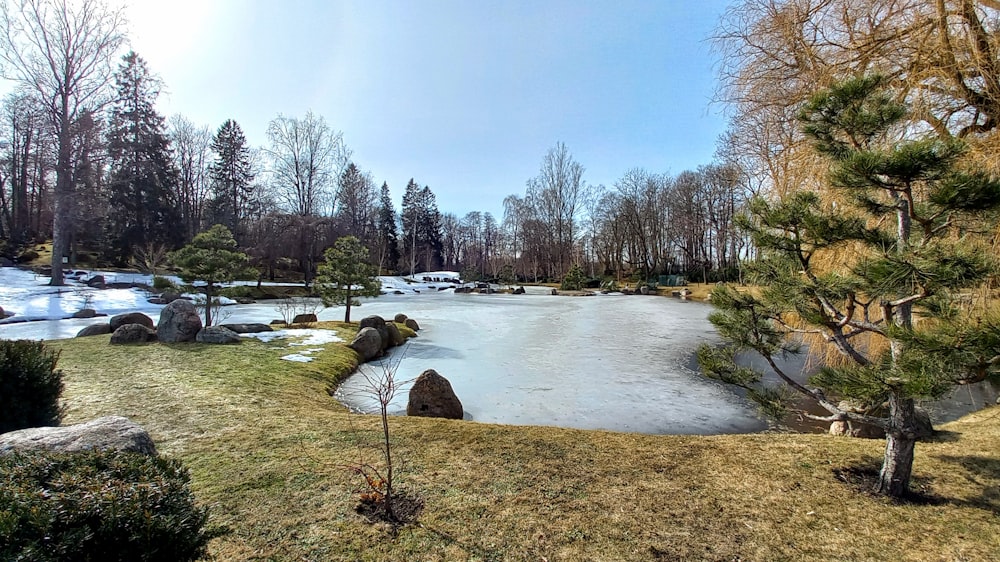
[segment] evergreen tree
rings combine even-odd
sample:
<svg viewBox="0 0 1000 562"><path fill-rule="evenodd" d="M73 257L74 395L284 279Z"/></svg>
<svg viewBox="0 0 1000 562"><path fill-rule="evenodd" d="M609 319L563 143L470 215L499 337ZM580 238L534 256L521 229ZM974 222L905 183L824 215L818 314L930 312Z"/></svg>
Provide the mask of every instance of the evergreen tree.
<svg viewBox="0 0 1000 562"><path fill-rule="evenodd" d="M212 305L215 294L216 285L241 279L252 279L256 272L249 267L249 256L238 249L237 243L230 232L225 226L218 224L195 236L192 242L169 255L170 261L181 270L180 277L187 283L204 282L206 295L205 312L205 326L212 325Z"/></svg>
<svg viewBox="0 0 1000 562"><path fill-rule="evenodd" d="M886 431L886 447L876 492L896 497L907 494L915 445L922 432L914 400L938 397L955 386L995 377L1000 356L1000 320L981 305L958 299L958 291L981 284L996 270L992 254L973 234L1000 204L1000 183L978 172L963 172L959 166L964 147L959 141L928 138L891 142L891 135L906 133L906 110L883 90L883 80L875 75L850 80L815 95L800 114L804 132L814 140L817 151L831 160L829 181L840 201L826 204L814 193L796 192L776 201L755 200L741 226L750 232L763 257L747 267L760 292L740 292L725 286L712 292L712 322L731 345L726 349L701 348L698 359L707 375L742 387L769 412L778 416L793 407L791 388L829 411L829 417L805 415L821 421L868 424ZM839 353L804 385L782 370L774 358L797 349L795 337L815 336L814 346L832 345ZM763 382L761 372L734 364L732 353L749 349L761 354L785 384L776 387Z"/></svg>
<svg viewBox="0 0 1000 562"><path fill-rule="evenodd" d="M169 141L165 133L164 120L154 109L159 83L150 73L144 60L135 53L126 54L116 75L117 97L112 107L108 139L108 150L110 162L110 206L114 211L109 217L108 226L112 257L122 265L132 256L134 249L155 245L173 246L181 240L177 213L175 209L175 191L178 174L172 160Z"/></svg>
<svg viewBox="0 0 1000 562"><path fill-rule="evenodd" d="M380 191L380 201L378 206L376 244L379 254L380 269L384 268L391 271L396 271L400 257L398 234L397 217L391 197L388 185L384 182Z"/></svg>
<svg viewBox="0 0 1000 562"><path fill-rule="evenodd" d="M325 306L345 305L345 313L344 322L350 322L351 307L360 305L357 297L377 297L380 293L380 287L375 266L368 263L369 254L367 249L360 240L353 236L346 236L340 238L324 252L324 262L319 265L316 282L316 288L320 295Z"/></svg>
<svg viewBox="0 0 1000 562"><path fill-rule="evenodd" d="M442 269L442 253L443 247L441 227L441 215L438 209L435 196L428 186L424 186L420 193L420 213L417 223L418 238L422 243L422 253L425 272Z"/></svg>
<svg viewBox="0 0 1000 562"><path fill-rule="evenodd" d="M411 276L415 273L417 263L418 241L418 224L421 211L420 197L421 193L419 186L412 177L405 188L402 200L401 216L403 239L403 254L409 265L409 272Z"/></svg>
<svg viewBox="0 0 1000 562"><path fill-rule="evenodd" d="M404 191L402 206L402 217L404 258L409 261L410 275L414 274L419 264L425 272L439 269L442 265L442 256L443 248L441 222L441 216L436 204L436 198L428 186L420 187L412 178Z"/></svg>
<svg viewBox="0 0 1000 562"><path fill-rule="evenodd" d="M212 149L216 156L214 163L210 166L210 177L213 183L214 198L211 203L210 210L213 220L227 226L238 240L245 229L244 221L250 209L254 194L254 173L250 150L245 135L237 122L229 118L219 128L212 142Z"/></svg>

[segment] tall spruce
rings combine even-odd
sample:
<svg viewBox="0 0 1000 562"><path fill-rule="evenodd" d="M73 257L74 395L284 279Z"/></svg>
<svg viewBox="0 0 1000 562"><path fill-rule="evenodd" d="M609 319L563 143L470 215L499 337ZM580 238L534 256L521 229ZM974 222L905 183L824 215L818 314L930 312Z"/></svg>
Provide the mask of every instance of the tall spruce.
<svg viewBox="0 0 1000 562"><path fill-rule="evenodd" d="M798 192L773 201L756 199L741 224L759 247L761 258L748 266L751 281L761 287L759 292L740 292L725 285L712 292L712 322L730 345L727 349L701 348L698 359L707 375L742 387L769 412L779 415L795 407L790 388L830 412L828 416L803 415L820 421L868 424L886 431L886 448L876 491L897 498L908 492L916 443L922 432L914 400L939 397L955 386L995 377L1000 356L1000 319L989 313L983 303L969 298L968 288L979 286L997 270L990 250L976 238L976 231L991 229L988 213L1000 205L1000 184L992 177L962 170L963 143L952 139L894 140L907 133L907 111L885 89L881 77L867 76L849 80L813 96L800 114L804 133L813 140L816 150L830 161L829 183L838 202L824 202L816 193ZM808 338L814 352L829 344L838 352L805 385L783 370L776 360L783 353L797 350L802 337ZM784 384L768 385L760 372L734 364L733 353L746 350L761 354Z"/></svg>
<svg viewBox="0 0 1000 562"><path fill-rule="evenodd" d="M213 183L214 198L211 203L211 220L227 226L237 240L240 240L245 230L244 220L248 213L253 200L255 175L250 151L245 135L237 122L229 118L219 128L212 142L212 149L216 156L210 168L210 177Z"/></svg>
<svg viewBox="0 0 1000 562"><path fill-rule="evenodd" d="M117 96L112 106L108 138L108 151L110 163L109 199L113 212L108 216L109 255L123 266L137 249L155 245L171 247L180 242L182 233L178 225L175 192L178 174L173 162L163 118L153 108L159 92L159 81L151 75L144 60L133 51L124 56L116 76Z"/></svg>
<svg viewBox="0 0 1000 562"><path fill-rule="evenodd" d="M410 275L414 274L419 265L426 272L437 269L442 266L442 249L441 216L438 210L434 194L428 186L421 187L411 178L404 192L402 203L402 221L404 258L409 266Z"/></svg>
<svg viewBox="0 0 1000 562"><path fill-rule="evenodd" d="M390 194L389 186L384 182L380 190L380 197L376 220L376 246L378 254L380 268L394 272L398 266L400 257L399 246L397 216Z"/></svg>

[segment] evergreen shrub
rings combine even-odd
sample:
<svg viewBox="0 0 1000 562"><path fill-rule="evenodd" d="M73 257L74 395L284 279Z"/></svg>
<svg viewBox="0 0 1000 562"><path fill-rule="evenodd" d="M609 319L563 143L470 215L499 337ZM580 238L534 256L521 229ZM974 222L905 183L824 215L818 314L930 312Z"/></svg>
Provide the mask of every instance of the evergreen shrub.
<svg viewBox="0 0 1000 562"><path fill-rule="evenodd" d="M72 454L41 452L19 453L0 456L0 560L62 561L182 561L197 560L205 555L208 541L219 533L206 527L208 509L196 506L189 485L189 475L179 461L127 452L94 451Z"/></svg>
<svg viewBox="0 0 1000 562"><path fill-rule="evenodd" d="M0 433L33 427L58 425L61 420L62 411L59 404L59 399L63 389L62 372L55 369L59 354L46 348L41 342L26 340L0 340Z"/></svg>

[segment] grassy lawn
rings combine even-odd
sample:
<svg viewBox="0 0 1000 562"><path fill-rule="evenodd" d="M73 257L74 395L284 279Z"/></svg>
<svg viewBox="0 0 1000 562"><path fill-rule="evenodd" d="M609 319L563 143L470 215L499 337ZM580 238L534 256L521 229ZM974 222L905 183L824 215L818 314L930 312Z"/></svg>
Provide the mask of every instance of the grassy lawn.
<svg viewBox="0 0 1000 562"><path fill-rule="evenodd" d="M342 344L327 344L311 364L279 360L290 351L287 342L246 341L237 346L175 345L109 346L107 336L51 342L60 351L69 424L111 414L125 415L149 428L161 454L179 458L191 469L196 496L211 507L212 521L229 529L211 545L216 560L526 560L757 560L957 560L998 560L1000 541L1000 408L991 408L947 425L937 441L918 444L914 483L924 502L899 504L857 492L842 469L879 461L883 442L814 435L658 436L397 417L390 420L396 455L402 464L397 485L425 502L418 522L395 531L383 524L371 524L355 512L361 480L344 467L364 456L376 458L365 445L376 440L379 424L375 417L350 414L330 397L327 389L355 366L356 356ZM326 322L350 339L355 326Z"/></svg>

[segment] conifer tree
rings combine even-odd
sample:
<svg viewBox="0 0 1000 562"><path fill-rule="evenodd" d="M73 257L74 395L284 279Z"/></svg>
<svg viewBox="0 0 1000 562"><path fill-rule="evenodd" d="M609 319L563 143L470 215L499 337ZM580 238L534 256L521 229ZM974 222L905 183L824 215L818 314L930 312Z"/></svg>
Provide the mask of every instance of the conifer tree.
<svg viewBox="0 0 1000 562"><path fill-rule="evenodd" d="M357 297L377 297L380 293L380 287L375 266L368 263L369 254L367 249L359 239L353 236L346 236L340 238L324 252L324 262L319 265L316 282L316 288L320 295L325 306L345 305L345 313L344 322L350 322L351 307L361 305Z"/></svg>
<svg viewBox="0 0 1000 562"><path fill-rule="evenodd" d="M187 283L204 282L206 295L205 312L205 326L212 325L212 306L218 284L243 279L251 279L256 273L250 268L248 255L239 250L236 242L231 233L225 226L218 224L195 236L192 242L169 255L170 261L181 270L180 277Z"/></svg>
<svg viewBox="0 0 1000 562"><path fill-rule="evenodd" d="M228 227L238 240L244 226L243 221L248 212L254 193L253 181L255 177L250 151L245 135L237 122L229 119L219 128L212 142L212 149L217 156L210 168L210 176L213 183L214 198L211 205L212 219Z"/></svg>
<svg viewBox="0 0 1000 562"><path fill-rule="evenodd" d="M394 271L397 267L400 258L398 234L397 217L391 197L388 185L384 182L380 191L380 201L378 206L376 243L379 253L380 270L382 268Z"/></svg>
<svg viewBox="0 0 1000 562"><path fill-rule="evenodd" d="M817 151L830 160L829 181L839 202L826 204L815 193L797 192L775 201L756 199L742 223L760 250L761 259L748 265L751 282L761 287L759 292L740 292L724 285L711 293L715 311L709 318L729 344L726 349L701 348L698 359L706 375L745 388L767 413L780 415L795 407L792 390L823 407L830 416L801 415L823 421L868 424L885 430L886 446L876 492L895 497L905 496L910 482L915 445L922 433L914 400L938 397L956 385L977 382L996 375L1000 354L1000 320L979 303L961 299L959 292L981 284L997 270L990 251L977 241L976 231L987 226L988 212L1000 206L1000 182L960 166L964 145L955 139L926 138L897 140L908 135L906 108L894 101L878 75L851 79L813 96L799 116L805 133L813 140ZM812 338L813 352L828 344L837 351L805 385L782 370L775 358L796 350L802 338ZM734 364L733 353L750 350L760 353L784 384L769 385L758 371Z"/></svg>
<svg viewBox="0 0 1000 562"><path fill-rule="evenodd" d="M180 242L175 192L178 173L173 163L169 141L165 133L164 120L153 107L159 92L159 81L151 75L144 60L135 53L131 52L123 57L122 63L116 75L117 97L112 107L108 139L108 151L110 159L110 204L113 211L109 216L108 226L112 256L122 265L132 256L134 249L153 245L172 246Z"/></svg>

